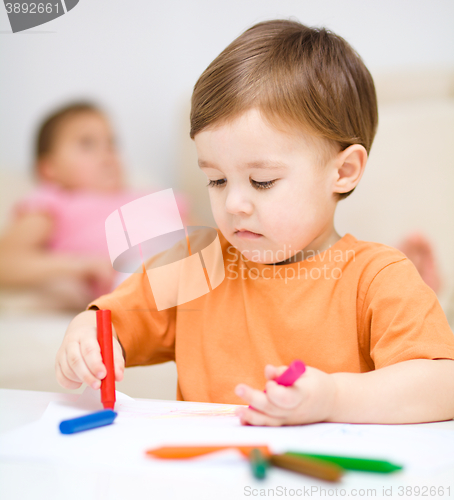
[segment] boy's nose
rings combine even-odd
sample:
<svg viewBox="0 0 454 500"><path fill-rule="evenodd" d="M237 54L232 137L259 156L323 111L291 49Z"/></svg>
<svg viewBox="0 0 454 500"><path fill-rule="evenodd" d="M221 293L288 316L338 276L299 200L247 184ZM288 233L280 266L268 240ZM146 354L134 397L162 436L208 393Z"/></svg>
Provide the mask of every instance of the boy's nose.
<svg viewBox="0 0 454 500"><path fill-rule="evenodd" d="M253 211L253 205L251 201L238 189L232 189L228 191L227 196L225 202L225 207L227 212L231 214L236 214L240 213L251 214Z"/></svg>

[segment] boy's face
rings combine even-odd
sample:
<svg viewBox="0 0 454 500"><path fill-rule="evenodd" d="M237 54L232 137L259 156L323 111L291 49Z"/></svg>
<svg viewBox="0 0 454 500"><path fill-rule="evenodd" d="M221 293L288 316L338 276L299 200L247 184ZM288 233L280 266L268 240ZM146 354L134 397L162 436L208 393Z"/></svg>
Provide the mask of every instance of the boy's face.
<svg viewBox="0 0 454 500"><path fill-rule="evenodd" d="M66 119L61 125L56 134L51 152L40 163L39 169L43 178L54 182L67 189L84 189L108 192L120 189L123 185L123 178L122 169L109 124L105 117L95 112L82 112Z"/></svg>
<svg viewBox="0 0 454 500"><path fill-rule="evenodd" d="M300 250L319 249L336 236L333 224L336 199L333 193L333 185L338 176L332 160L324 167L316 165L320 153L315 143L302 133L290 135L273 128L262 117L258 110L252 108L230 123L204 129L194 137L201 168L209 180L209 193L214 218L219 228L228 241L242 253L247 259L262 263L276 263L288 259ZM301 260L300 253L296 260Z"/></svg>

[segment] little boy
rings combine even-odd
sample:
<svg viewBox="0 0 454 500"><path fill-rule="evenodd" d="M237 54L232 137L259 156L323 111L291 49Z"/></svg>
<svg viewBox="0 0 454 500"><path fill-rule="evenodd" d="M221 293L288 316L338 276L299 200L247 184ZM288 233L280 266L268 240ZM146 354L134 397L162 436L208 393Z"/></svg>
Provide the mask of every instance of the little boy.
<svg viewBox="0 0 454 500"><path fill-rule="evenodd" d="M381 244L360 241L350 234L338 236L333 223L337 202L351 193L361 179L377 127L377 106L373 80L360 58L343 39L323 29L312 29L295 22L281 20L260 23L246 31L216 58L197 81L192 98L191 133L197 148L200 167L207 176L212 208L222 247L226 275L224 281L209 293L186 304L158 312L146 274L135 274L110 294L97 299L72 321L58 354L56 366L58 380L65 388L77 388L83 381L97 389L105 375L95 331L95 308L112 310L117 381L122 379L125 359L128 366L176 361L179 376L178 399L224 403L248 403L236 412L245 425L289 425L323 421L373 423L406 423L450 419L454 417L454 336L434 293L421 279L413 264L398 250ZM297 357L307 364L307 372L291 387L278 386L273 380Z"/></svg>

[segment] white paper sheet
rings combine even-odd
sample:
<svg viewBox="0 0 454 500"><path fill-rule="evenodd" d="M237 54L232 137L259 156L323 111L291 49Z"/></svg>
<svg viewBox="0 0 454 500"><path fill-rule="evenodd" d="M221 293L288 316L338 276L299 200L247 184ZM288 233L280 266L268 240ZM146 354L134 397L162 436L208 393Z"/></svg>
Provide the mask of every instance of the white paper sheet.
<svg viewBox="0 0 454 500"><path fill-rule="evenodd" d="M51 402L39 421L9 432L0 437L0 458L51 460L88 465L92 464L125 468L150 467L151 462L157 468L188 466L188 461L169 462L150 458L144 454L147 449L165 445L204 444L268 444L273 452L302 451L384 459L403 465L406 471L415 474L425 474L454 465L454 431L444 430L416 429L411 426L386 425L320 424L276 428L241 426L234 414L235 406L200 403L165 401L136 401L118 392L115 409L119 414L114 424L73 435L62 435L57 428L61 421L101 409L99 394L88 388L75 403ZM233 466L241 465L242 460L237 452L209 456L191 460L191 468L202 460L205 467L220 460Z"/></svg>

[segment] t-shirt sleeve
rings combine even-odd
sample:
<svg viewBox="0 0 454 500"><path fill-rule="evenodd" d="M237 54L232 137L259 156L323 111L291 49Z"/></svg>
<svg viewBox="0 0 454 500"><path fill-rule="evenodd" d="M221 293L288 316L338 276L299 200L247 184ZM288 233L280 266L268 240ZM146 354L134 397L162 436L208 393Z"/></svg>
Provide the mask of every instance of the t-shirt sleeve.
<svg viewBox="0 0 454 500"><path fill-rule="evenodd" d="M158 311L146 273L136 272L129 277L111 293L100 297L89 304L86 309L94 308L111 310L112 322L115 328L120 343L125 353L126 366L133 366L155 364L175 360L175 330L176 306Z"/></svg>
<svg viewBox="0 0 454 500"><path fill-rule="evenodd" d="M19 215L31 213L43 212L51 216L57 216L59 211L59 205L60 203L58 193L54 190L45 186L39 186L33 191L21 199L13 206L12 211L13 218Z"/></svg>
<svg viewBox="0 0 454 500"><path fill-rule="evenodd" d="M409 259L405 258L399 261L391 263L381 269L373 278L366 293L362 309L363 346L365 346L365 357L370 359L376 369L411 359L454 359L454 336L434 291L424 283L413 263Z"/></svg>

